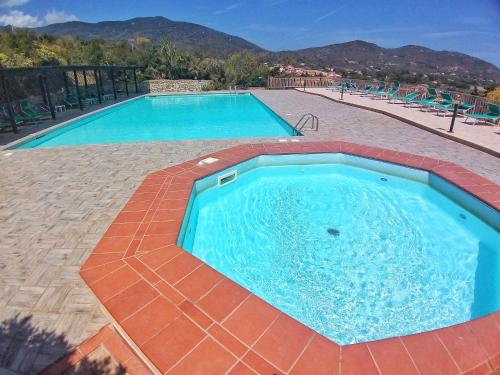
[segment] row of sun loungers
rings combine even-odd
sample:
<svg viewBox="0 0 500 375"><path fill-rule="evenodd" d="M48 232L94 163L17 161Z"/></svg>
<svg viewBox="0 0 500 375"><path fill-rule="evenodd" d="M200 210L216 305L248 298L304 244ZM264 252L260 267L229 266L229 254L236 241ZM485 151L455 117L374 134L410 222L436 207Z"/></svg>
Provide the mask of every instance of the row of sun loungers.
<svg viewBox="0 0 500 375"><path fill-rule="evenodd" d="M29 105L28 100L25 99L18 102L13 106L14 114L14 120L18 126L19 125L34 124L42 121L51 119L51 114L49 108L43 105L40 106L40 110L36 109ZM0 106L0 131L12 130L12 125L10 122L10 117L6 106ZM79 108L79 103L75 93L70 93L62 100L62 104L69 109ZM85 106L93 105L98 103L98 99L89 93L82 93L81 96L82 105ZM104 100L113 100L115 96L111 93L103 93L101 97Z"/></svg>
<svg viewBox="0 0 500 375"><path fill-rule="evenodd" d="M375 99L380 99L387 100L392 104L401 104L407 107L414 108L418 108L424 111L436 111L437 115L448 113L454 111L455 102L450 93L444 92L438 93L436 89L431 87L427 88L427 92L424 96L419 92L411 92L405 95L398 95L400 83L395 80L389 88L384 81L372 86L371 83L362 89L358 89L354 83L350 82L342 82L336 85L327 88L334 91L343 91L353 95L358 95ZM487 105L487 113L471 113L474 108L474 104L464 103L458 103L457 112L465 117L466 124L469 119L473 119L475 124L479 121L485 122L489 121L498 124L500 123L500 107L496 104L491 103Z"/></svg>
<svg viewBox="0 0 500 375"><path fill-rule="evenodd" d="M40 121L51 119L51 114L47 111L39 111L30 107L27 100L22 100L17 103L17 106L13 107L14 113L14 120L17 125L31 124L36 123ZM8 130L12 130L12 125L10 122L10 117L7 108L4 106L0 106L0 131Z"/></svg>
<svg viewBox="0 0 500 375"><path fill-rule="evenodd" d="M79 106L78 98L76 93L69 93L63 101L64 105L69 108L78 108ZM98 98L94 95L84 91L81 95L81 101L83 106L87 106L99 103L98 102ZM106 92L101 95L102 100L113 100L114 96L112 93Z"/></svg>

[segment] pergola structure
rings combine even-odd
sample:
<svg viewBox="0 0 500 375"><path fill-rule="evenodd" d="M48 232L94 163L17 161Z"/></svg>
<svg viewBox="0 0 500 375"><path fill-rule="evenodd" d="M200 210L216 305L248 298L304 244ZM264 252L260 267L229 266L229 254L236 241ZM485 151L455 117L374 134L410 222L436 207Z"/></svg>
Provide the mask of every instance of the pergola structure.
<svg viewBox="0 0 500 375"><path fill-rule="evenodd" d="M83 75L83 86L87 92L88 86L87 73L92 72L95 78L95 85L97 93L97 99L100 105L103 101L104 87L102 77L102 71L106 72L111 81L113 96L116 101L118 96L117 90L116 79L116 74L122 72L124 77L125 91L126 95L129 96L129 83L127 77L127 72L132 72L134 85L135 93L139 93L139 88L137 80L137 70L144 68L141 66L112 66L90 65L68 65L64 66L54 66L26 67L6 69L0 69L0 89L4 97L9 119L12 126L12 130L16 133L18 132L14 109L12 103L13 102L10 81L14 78L29 73L38 76L40 87L40 92L45 105L50 109L51 117L56 119L56 111L48 87L48 83L47 74L56 72L62 74L66 96L69 92L68 73L72 76L79 108L83 111L83 100L80 83L78 77L80 71Z"/></svg>

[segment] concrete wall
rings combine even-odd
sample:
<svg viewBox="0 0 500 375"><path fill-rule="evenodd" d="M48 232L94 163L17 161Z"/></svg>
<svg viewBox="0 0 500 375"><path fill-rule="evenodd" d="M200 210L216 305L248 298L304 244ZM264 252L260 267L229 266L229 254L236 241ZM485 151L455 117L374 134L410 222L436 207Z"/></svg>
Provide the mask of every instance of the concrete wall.
<svg viewBox="0 0 500 375"><path fill-rule="evenodd" d="M207 80L149 80L142 83L142 87L143 91L151 93L174 92L197 92L202 91L203 87L207 86L211 81Z"/></svg>

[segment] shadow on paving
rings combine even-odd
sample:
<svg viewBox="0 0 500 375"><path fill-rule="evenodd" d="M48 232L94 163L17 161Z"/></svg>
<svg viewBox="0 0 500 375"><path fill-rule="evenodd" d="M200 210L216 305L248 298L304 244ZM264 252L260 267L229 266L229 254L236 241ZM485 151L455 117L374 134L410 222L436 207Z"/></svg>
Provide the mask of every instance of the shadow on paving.
<svg viewBox="0 0 500 375"><path fill-rule="evenodd" d="M38 328L33 325L31 316L22 317L16 316L11 319L5 320L0 323L0 375L27 374L37 374L42 370L41 374L88 375L126 375L126 370L111 357L103 348L98 348L74 365L66 355L75 349L68 342L64 335L48 330ZM59 353L59 359L54 367L43 369L44 365L38 363L42 367L37 369L37 361L32 358L48 356L54 358L52 353Z"/></svg>

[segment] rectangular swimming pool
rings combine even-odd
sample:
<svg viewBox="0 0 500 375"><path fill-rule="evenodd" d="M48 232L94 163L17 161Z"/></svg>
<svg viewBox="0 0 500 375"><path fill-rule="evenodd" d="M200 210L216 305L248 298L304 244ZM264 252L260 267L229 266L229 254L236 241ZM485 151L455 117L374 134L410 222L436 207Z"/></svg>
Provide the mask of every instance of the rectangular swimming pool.
<svg viewBox="0 0 500 375"><path fill-rule="evenodd" d="M90 115L48 132L36 138L13 147L22 149L91 144L177 140L212 139L285 136L298 135L292 127L253 95L249 93L239 94L198 94L145 96Z"/></svg>

